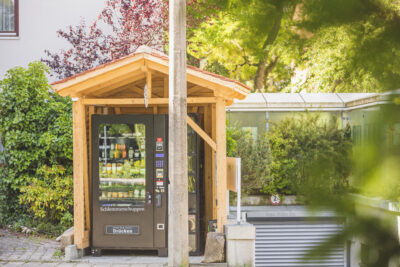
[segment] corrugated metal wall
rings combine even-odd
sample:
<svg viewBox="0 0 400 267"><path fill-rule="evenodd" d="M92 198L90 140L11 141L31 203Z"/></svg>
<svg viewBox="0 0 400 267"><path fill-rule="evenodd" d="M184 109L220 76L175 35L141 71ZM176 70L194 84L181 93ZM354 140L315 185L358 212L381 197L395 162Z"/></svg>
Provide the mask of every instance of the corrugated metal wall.
<svg viewBox="0 0 400 267"><path fill-rule="evenodd" d="M255 260L257 267L270 266L278 267L281 266L288 267L319 266L346 267L345 252L345 244L337 244L331 254L327 257L323 258L319 256L313 257L310 261L304 262L304 258L310 250L317 246L333 235L341 231L343 225L330 221L312 222L310 221L299 220L297 221L266 221L250 222L255 225L256 229Z"/></svg>

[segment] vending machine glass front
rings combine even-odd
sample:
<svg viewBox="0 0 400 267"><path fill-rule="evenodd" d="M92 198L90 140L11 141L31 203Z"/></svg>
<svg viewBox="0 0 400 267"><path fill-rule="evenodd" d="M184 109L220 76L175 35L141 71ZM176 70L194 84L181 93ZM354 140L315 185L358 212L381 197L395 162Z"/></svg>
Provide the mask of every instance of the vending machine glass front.
<svg viewBox="0 0 400 267"><path fill-rule="evenodd" d="M127 211L144 211L146 194L146 148L145 137L146 128L144 124L136 123L138 124L101 124L99 128L100 132L100 137L99 178L99 202L102 212L117 207Z"/></svg>
<svg viewBox="0 0 400 267"><path fill-rule="evenodd" d="M93 221L92 245L96 248L153 248L153 205L152 201L153 187L151 180L153 175L153 160L151 156L153 149L151 145L153 121L152 116L132 116L98 115L93 118L93 195L93 205L92 209Z"/></svg>

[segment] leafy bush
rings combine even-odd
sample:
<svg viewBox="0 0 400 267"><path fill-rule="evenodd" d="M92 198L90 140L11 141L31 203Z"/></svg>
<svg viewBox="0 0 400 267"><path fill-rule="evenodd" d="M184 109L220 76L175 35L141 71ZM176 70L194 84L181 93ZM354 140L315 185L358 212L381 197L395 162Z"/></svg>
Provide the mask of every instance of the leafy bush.
<svg viewBox="0 0 400 267"><path fill-rule="evenodd" d="M322 187L327 188L332 192L337 192L342 190L348 186L348 179L350 172L351 162L350 158L351 154L351 143L349 129L338 129L337 125L324 123L318 115L307 114L293 118L288 118L275 125L268 134L268 141L271 149L272 161L270 167L270 178L269 183L265 184L262 191L268 194L280 193L285 194L298 194L312 188L318 190L316 187Z"/></svg>
<svg viewBox="0 0 400 267"><path fill-rule="evenodd" d="M279 193L285 195L302 194L307 190L313 189L318 191L318 187L328 188L331 192L337 192L346 188L348 184L351 162L350 158L351 148L350 134L349 129L342 130L333 124L327 124L321 120L319 115L307 115L284 119L275 125L271 130L263 136L259 136L257 140L253 139L251 133L237 128L228 128L227 135L227 156L236 156L242 158L242 191L246 194L272 194Z"/></svg>
<svg viewBox="0 0 400 267"><path fill-rule="evenodd" d="M43 166L37 170L36 177L28 177L27 182L29 184L21 187L20 203L28 205L29 210L33 212L35 218L47 218L48 221L56 223L60 222L66 216L71 215L73 204L73 198L71 193L73 190L73 180L71 175L65 175L66 170L61 165L56 165L51 167Z"/></svg>
<svg viewBox="0 0 400 267"><path fill-rule="evenodd" d="M0 158L5 164L0 170L0 215L2 224L10 223L23 216L29 206L19 203L20 189L26 186L36 178L38 184L40 179L46 179L45 175L39 172L43 166L54 166L63 165L64 171L60 179L67 177L72 174L72 128L71 101L52 93L46 77L47 67L39 62L32 62L27 69L18 66L8 71L4 79L0 81L0 127L1 141L4 147L4 151L0 153ZM43 217L43 220L58 220L57 215L56 218ZM44 192L50 192L50 188L46 191L43 187Z"/></svg>
<svg viewBox="0 0 400 267"><path fill-rule="evenodd" d="M266 138L259 138L255 141L252 137L252 134L248 131L235 128L228 128L227 133L227 156L241 157L242 182L242 191L246 194L259 194L264 186L268 181L269 177L269 172L268 167L270 163L270 153L268 143Z"/></svg>

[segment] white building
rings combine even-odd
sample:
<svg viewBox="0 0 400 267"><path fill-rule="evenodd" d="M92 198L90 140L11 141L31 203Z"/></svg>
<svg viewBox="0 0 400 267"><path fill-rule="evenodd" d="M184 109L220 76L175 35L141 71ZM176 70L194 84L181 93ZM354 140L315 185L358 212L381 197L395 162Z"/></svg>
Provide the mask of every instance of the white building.
<svg viewBox="0 0 400 267"><path fill-rule="evenodd" d="M79 24L83 17L88 24L95 20L104 6L104 0L0 0L0 80L4 75L8 69L18 66L26 67L28 63L45 57L44 49L53 52L63 49L67 49L69 44L63 39L56 36L59 29L66 29L70 25L74 26Z"/></svg>

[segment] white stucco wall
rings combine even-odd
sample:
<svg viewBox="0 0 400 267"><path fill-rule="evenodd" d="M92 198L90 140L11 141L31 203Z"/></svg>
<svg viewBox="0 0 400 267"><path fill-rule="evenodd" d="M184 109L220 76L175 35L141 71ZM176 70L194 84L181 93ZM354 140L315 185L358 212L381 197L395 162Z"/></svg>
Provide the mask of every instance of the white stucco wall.
<svg viewBox="0 0 400 267"><path fill-rule="evenodd" d="M26 67L29 62L45 57L44 50L57 51L62 48L64 49L68 48L68 43L64 40L58 37L56 33L58 29L65 29L69 25L78 25L80 20L84 18L88 25L97 17L104 5L104 0L19 0L19 37L10 38L0 37L0 79L4 77L5 72L9 69L16 66L21 66Z"/></svg>

